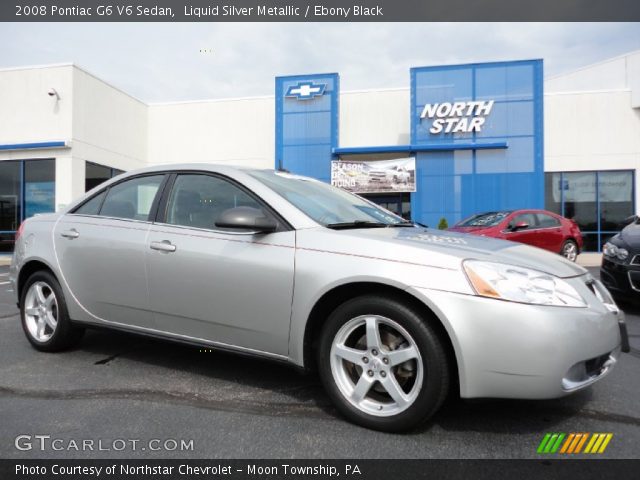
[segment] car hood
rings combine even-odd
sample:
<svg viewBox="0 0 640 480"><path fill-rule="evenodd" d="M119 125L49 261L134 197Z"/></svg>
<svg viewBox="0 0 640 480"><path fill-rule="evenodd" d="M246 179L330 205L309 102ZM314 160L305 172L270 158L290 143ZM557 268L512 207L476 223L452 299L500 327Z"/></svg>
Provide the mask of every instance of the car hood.
<svg viewBox="0 0 640 480"><path fill-rule="evenodd" d="M541 249L518 243L486 237L456 232L431 229L421 227L332 230L322 227L299 232L300 246L304 248L377 259L402 262L444 268L459 268L463 259L476 259L509 264L533 269L564 278L578 276L587 273L586 269L557 255Z"/></svg>
<svg viewBox="0 0 640 480"><path fill-rule="evenodd" d="M448 231L449 231L465 233L476 233L482 231L487 231L489 227L481 226L455 226L448 229Z"/></svg>
<svg viewBox="0 0 640 480"><path fill-rule="evenodd" d="M620 233L618 237L622 240L627 244L627 246L635 250L640 249L640 225L636 224L626 226Z"/></svg>

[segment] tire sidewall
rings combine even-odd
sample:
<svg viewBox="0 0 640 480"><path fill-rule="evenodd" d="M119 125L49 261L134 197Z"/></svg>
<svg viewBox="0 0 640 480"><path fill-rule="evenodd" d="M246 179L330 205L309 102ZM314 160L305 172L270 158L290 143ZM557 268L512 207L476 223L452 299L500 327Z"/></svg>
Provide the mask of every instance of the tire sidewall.
<svg viewBox="0 0 640 480"><path fill-rule="evenodd" d="M367 296L362 296L346 302L337 308L329 317L323 328L318 354L318 367L321 379L329 395L338 409L344 416L361 425L374 429L393 432L410 430L419 426L439 408L448 391L449 369L445 352L441 341L432 327L416 313L401 302L390 298ZM368 314L382 316L393 320L403 327L414 340L420 352L423 371L423 382L421 390L414 402L409 408L395 415L387 417L377 417L363 412L349 402L343 395L335 382L331 368L331 349L335 335L349 319Z"/></svg>
<svg viewBox="0 0 640 480"><path fill-rule="evenodd" d="M73 327L70 322L66 304L62 290L58 282L52 274L46 271L40 271L32 274L27 280L21 293L20 304L20 312L22 328L28 340L36 349L46 351L54 351L66 347L65 343L72 333ZM56 329L52 336L45 342L41 342L33 338L26 325L25 304L26 295L32 285L38 281L46 283L54 293L56 297L57 309L57 324Z"/></svg>

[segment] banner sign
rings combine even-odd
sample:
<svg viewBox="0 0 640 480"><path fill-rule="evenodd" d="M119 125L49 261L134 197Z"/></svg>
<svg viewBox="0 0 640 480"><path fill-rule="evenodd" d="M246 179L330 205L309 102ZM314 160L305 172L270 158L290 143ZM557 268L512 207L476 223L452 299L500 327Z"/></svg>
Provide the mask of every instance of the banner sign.
<svg viewBox="0 0 640 480"><path fill-rule="evenodd" d="M600 479L610 479L623 480L636 478L640 462L636 459L600 459L596 461L577 457L560 460L545 457L543 462L540 458L512 460L496 459L478 460L474 459L426 460L404 459L382 460L289 459L281 460L249 459L245 460L229 459L206 460L202 459L110 459L94 460L82 459L0 460L0 478L7 480L186 480L192 479L267 480L329 479L382 480L393 478L418 480L451 479L493 480L497 478L542 479L550 480L576 478L583 480Z"/></svg>
<svg viewBox="0 0 640 480"><path fill-rule="evenodd" d="M0 2L0 22L222 22L418 22L457 21L465 22L528 21L613 21L632 22L640 20L640 3L636 0L585 0L577 1L539 0L535 2L507 0L421 0L358 0L351 2L347 0L227 0L220 2L205 0L17 0Z"/></svg>
<svg viewBox="0 0 640 480"><path fill-rule="evenodd" d="M409 157L391 160L371 161L332 161L331 170L331 181L333 185L353 193L416 192L415 171L415 157Z"/></svg>

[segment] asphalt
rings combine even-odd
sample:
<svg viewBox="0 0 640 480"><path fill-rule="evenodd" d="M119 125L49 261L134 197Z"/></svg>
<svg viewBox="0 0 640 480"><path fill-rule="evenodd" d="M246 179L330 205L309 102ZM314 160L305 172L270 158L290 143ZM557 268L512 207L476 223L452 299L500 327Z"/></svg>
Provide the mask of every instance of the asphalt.
<svg viewBox="0 0 640 480"><path fill-rule="evenodd" d="M39 353L30 347L21 329L13 295L6 283L6 267L0 267L0 458L349 458L535 458L537 446L546 432L611 432L614 436L602 458L640 458L640 399L640 307L628 307L627 314L633 352L623 355L615 371L593 387L562 399L549 401L463 400L452 398L424 428L408 434L387 434L366 430L346 422L335 412L315 375L304 375L284 365L158 341L116 332L90 331L76 349L58 354ZM15 438L20 435L48 435L61 440L62 451L32 449L24 452L15 448ZM146 447L150 439L194 441L192 450L152 451ZM71 441L91 440L109 450L68 450ZM114 439L139 440L136 449L114 450Z"/></svg>

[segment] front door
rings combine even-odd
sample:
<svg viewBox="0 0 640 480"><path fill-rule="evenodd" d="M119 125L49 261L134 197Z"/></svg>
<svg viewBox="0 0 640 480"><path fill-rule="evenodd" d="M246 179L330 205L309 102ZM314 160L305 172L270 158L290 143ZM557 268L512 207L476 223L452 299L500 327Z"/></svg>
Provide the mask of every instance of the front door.
<svg viewBox="0 0 640 480"><path fill-rule="evenodd" d="M165 193L166 199L162 203L159 222L151 227L147 245L150 300L159 329L191 339L201 339L225 345L286 356L288 352L288 341L293 289L295 245L295 231L284 229L268 234L249 233L216 228L215 222L219 215L228 208L247 206L267 210L260 200L228 179L210 174L186 173L177 175L170 191Z"/></svg>
<svg viewBox="0 0 640 480"><path fill-rule="evenodd" d="M508 222L506 230L503 230L504 239L516 242L527 244L533 246L540 247L537 226L537 218L535 213L522 213L512 217ZM513 230L515 226L522 223L526 224L526 227Z"/></svg>
<svg viewBox="0 0 640 480"><path fill-rule="evenodd" d="M150 225L149 216L154 199L165 175L151 175L132 179L117 184L98 194L82 205L71 214L64 215L58 222L54 230L54 240L55 250L64 281L75 298L83 307L89 321L99 320L137 327L153 328L153 316L149 310L145 266L146 239Z"/></svg>

